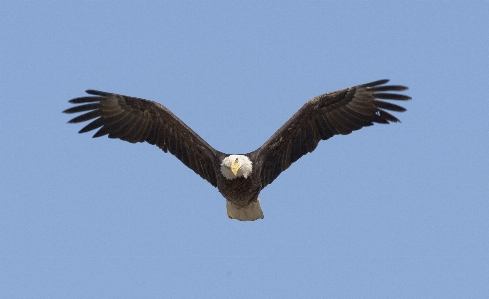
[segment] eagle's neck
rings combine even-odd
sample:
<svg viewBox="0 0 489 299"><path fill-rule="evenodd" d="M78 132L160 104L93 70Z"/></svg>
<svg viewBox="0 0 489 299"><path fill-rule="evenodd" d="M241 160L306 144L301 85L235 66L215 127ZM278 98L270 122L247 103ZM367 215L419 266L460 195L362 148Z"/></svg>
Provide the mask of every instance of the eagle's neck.
<svg viewBox="0 0 489 299"><path fill-rule="evenodd" d="M227 179L232 180L236 178L242 177L247 178L251 175L252 171L252 162L247 156L243 155L230 155L223 159L220 169L222 175ZM233 167L237 167L237 172L233 174Z"/></svg>

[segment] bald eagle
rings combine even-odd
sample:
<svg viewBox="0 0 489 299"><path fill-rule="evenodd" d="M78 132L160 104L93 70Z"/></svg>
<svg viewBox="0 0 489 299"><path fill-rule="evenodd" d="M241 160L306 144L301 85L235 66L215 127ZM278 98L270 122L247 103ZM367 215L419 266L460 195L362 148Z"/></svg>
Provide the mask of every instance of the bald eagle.
<svg viewBox="0 0 489 299"><path fill-rule="evenodd" d="M153 101L111 93L93 90L86 91L90 96L75 98L69 102L77 105L62 112L67 113L84 113L70 120L69 124L93 120L78 132L83 133L99 128L93 138L106 135L110 138L118 138L131 143L146 142L157 146L165 152L169 152L217 189L226 200L227 214L229 218L244 221L251 221L264 218L259 199L259 192L272 182L293 163L306 154L314 151L320 140L326 140L337 134L346 135L358 129L378 123L400 122L397 118L385 111L403 112L406 108L381 100L410 100L410 97L396 92L406 90L408 87L397 85L384 85L390 80L381 80L355 86L324 94L313 98L308 101L258 149L250 153L229 155L215 149L164 106Z"/></svg>

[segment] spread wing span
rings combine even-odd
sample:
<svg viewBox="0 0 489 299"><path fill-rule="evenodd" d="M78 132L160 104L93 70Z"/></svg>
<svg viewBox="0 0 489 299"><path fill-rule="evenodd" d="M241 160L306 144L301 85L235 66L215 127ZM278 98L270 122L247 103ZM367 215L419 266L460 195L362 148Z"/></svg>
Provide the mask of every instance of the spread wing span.
<svg viewBox="0 0 489 299"><path fill-rule="evenodd" d="M91 120L92 121L78 132L83 133L99 128L93 137L98 137L106 135L110 138L117 138L131 143L146 142L156 145L165 152L169 152L200 176L216 187L217 181L214 165L214 161L221 154L212 147L169 110L161 104L148 100L99 91L93 90L85 91L92 96L80 97L68 101L77 105L62 112L68 113L84 113L68 121L71 123L78 123Z"/></svg>
<svg viewBox="0 0 489 299"><path fill-rule="evenodd" d="M410 97L396 92L403 91L408 87L396 85L383 85L390 80L381 80L340 90L315 97L307 102L267 141L258 149L254 152L250 153L261 166L261 179L263 187L273 182L281 172L285 171L290 165L306 154L314 151L320 140L326 140L337 134L346 135L356 130L378 123L400 122L397 118L385 111L404 112L405 108L382 100L410 100Z"/></svg>

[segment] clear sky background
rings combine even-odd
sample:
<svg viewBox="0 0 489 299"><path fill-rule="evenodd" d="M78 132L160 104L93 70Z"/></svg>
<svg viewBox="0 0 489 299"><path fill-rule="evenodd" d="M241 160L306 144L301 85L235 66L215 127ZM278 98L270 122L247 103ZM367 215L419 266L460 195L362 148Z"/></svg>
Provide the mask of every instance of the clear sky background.
<svg viewBox="0 0 489 299"><path fill-rule="evenodd" d="M44 2L2 1L0 8L1 63L0 154L0 298L489 298L489 2L282 2L200 2ZM321 142L315 152L301 158L260 194L265 219L246 223L227 219L225 201L218 191L172 156L153 146L76 134L82 125L65 124L71 117L62 113L71 98L82 96L89 88L152 99L165 105L217 149L229 153L247 153L259 147L307 100L322 93L385 78L408 87L413 100L402 104L409 111L397 114L402 124L378 125Z"/></svg>

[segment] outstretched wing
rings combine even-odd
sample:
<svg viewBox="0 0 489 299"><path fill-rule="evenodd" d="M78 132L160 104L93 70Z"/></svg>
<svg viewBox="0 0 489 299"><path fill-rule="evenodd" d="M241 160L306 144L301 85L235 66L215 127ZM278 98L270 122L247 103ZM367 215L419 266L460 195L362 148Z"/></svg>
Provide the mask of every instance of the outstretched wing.
<svg viewBox="0 0 489 299"><path fill-rule="evenodd" d="M258 149L250 154L261 167L262 188L273 182L281 172L285 171L290 165L307 153L314 151L320 140L325 140L337 134L347 135L353 131L378 123L400 122L397 118L384 110L399 112L406 111L403 107L380 100L409 100L411 97L394 92L406 90L407 87L396 85L383 85L390 80L380 80L373 82L356 86L321 95L308 101L267 141Z"/></svg>
<svg viewBox="0 0 489 299"><path fill-rule="evenodd" d="M79 134L100 128L93 137L98 137L106 135L110 138L118 138L133 143L146 141L161 148L164 152L168 151L196 173L216 187L217 180L214 168L214 161L220 153L214 149L196 133L164 106L155 102L138 98L92 90L85 91L93 96L81 97L70 100L69 102L78 105L62 112L66 113L85 113L72 119L68 123L78 123L90 120L94 120L80 130Z"/></svg>

